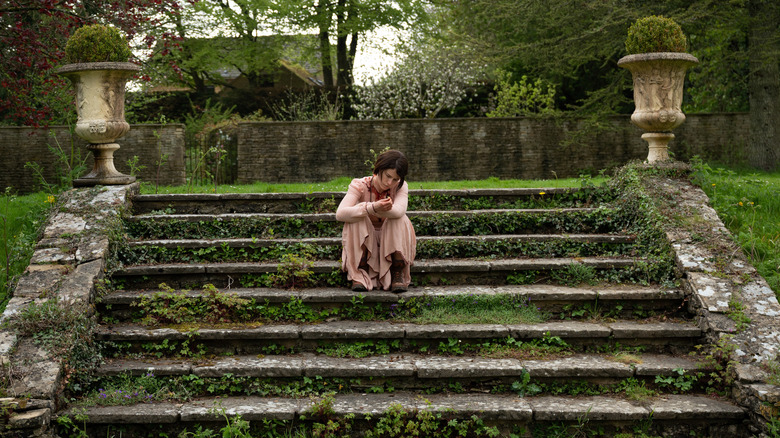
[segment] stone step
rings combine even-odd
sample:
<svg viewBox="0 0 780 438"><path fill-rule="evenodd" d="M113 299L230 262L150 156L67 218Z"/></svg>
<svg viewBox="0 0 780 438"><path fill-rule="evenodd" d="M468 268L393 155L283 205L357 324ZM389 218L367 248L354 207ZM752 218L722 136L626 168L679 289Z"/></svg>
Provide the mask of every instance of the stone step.
<svg viewBox="0 0 780 438"><path fill-rule="evenodd" d="M289 193L236 193L214 194L165 194L136 196L132 199L133 209L136 214L145 214L155 211L174 211L178 214L185 213L255 213L259 212L276 213L285 213L321 208L324 201L327 208L335 208L346 193L345 191L333 192ZM436 197L447 197L456 201L462 198L474 200L490 199L498 203L507 203L523 199L554 199L562 197L570 197L581 190L577 188L510 188L504 189L429 190L409 190L411 203L419 199L423 203L425 198Z"/></svg>
<svg viewBox="0 0 780 438"><path fill-rule="evenodd" d="M687 395L668 395L641 401L629 401L621 397L609 396L581 397L577 398L553 396L533 397L499 394L421 394L401 391L387 394L351 394L337 395L325 401L320 398L293 399L289 398L235 397L208 398L182 403L139 404L128 406L98 406L75 409L64 415L84 414L88 431L94 431L94 436L106 436L104 428L119 425L135 425L142 431L145 424L167 425L174 431L200 424L217 430L227 419L238 415L253 424L268 420L284 421L285 427L320 420L313 412L325 402L332 417L352 416L365 427L370 427L392 407L400 406L409 411L433 411L441 414L445 423L451 419L466 420L475 415L490 425L496 425L505 436L515 427L529 428L562 422L607 428L612 434L619 430L629 432L642 421L652 421L651 432L668 436L748 437L747 431L739 427L746 415L743 409L729 402L703 396ZM126 436L136 436L131 429Z"/></svg>
<svg viewBox="0 0 780 438"><path fill-rule="evenodd" d="M238 220L267 219L271 220L290 219L300 220L306 222L337 222L335 212L326 213L232 213L210 214L162 214L136 215L126 218L127 222L164 221L174 220L184 222L209 222L213 221L226 222ZM407 211L407 215L411 218L424 217L433 217L441 215L446 215L454 217L467 217L488 214L502 214L511 213L516 214L537 215L546 214L553 212L558 214L577 213L590 213L600 210L596 208L559 208L557 209L488 209L466 210L418 211Z"/></svg>
<svg viewBox="0 0 780 438"><path fill-rule="evenodd" d="M96 377L153 375L159 377L194 375L201 377L219 377L229 374L233 376L267 378L295 378L300 377L393 379L394 387L399 388L403 378L429 384L441 384L435 379L467 379L476 383L498 378L518 379L527 373L537 382L546 382L552 379L573 379L593 381L621 380L630 377L647 379L657 376L677 376L679 369L686 373L708 372L703 363L690 358L651 354L637 354L627 361L613 355L590 355L578 354L562 358L533 360L523 360L511 358L497 358L441 356L403 353L362 358L342 358L310 353L283 356L273 355L220 357L211 359L183 360L162 359L156 360L110 359L97 370ZM411 387L408 383L402 387Z"/></svg>
<svg viewBox="0 0 780 438"><path fill-rule="evenodd" d="M584 257L576 258L497 259L489 260L464 259L446 260L416 260L411 268L414 285L459 284L507 284L507 277L521 271L531 271L534 275L544 272L566 269L572 266L583 266L597 270L614 270L629 269L649 264L646 260L626 257ZM113 272L112 277L124 284L126 288L155 288L162 282L173 288L196 288L208 283L220 288L227 288L243 286L253 286L257 276L277 272L278 263L264 263L238 262L234 263L157 264L150 265L126 266ZM341 274L339 261L314 261L309 269L314 273L325 275L329 279Z"/></svg>
<svg viewBox="0 0 780 438"><path fill-rule="evenodd" d="M509 337L525 342L536 339L544 340L559 337L576 351L584 349L618 345L640 347L649 352L687 351L701 340L702 332L698 326L687 322L641 322L621 320L614 322L557 321L535 324L429 324L425 325L406 323L342 321L308 324L226 325L227 328L200 328L188 326L179 330L172 328L148 328L136 325L124 324L102 326L98 334L100 340L117 343L130 343L131 350L137 350L139 345L166 341L188 342L190 351L196 351L193 345L197 343L210 354L251 354L266 353L269 345L297 351L314 351L316 347L336 342L397 341L398 350L409 351L426 346L439 348L440 342L480 343L489 340L503 340Z"/></svg>
<svg viewBox="0 0 780 438"><path fill-rule="evenodd" d="M127 243L130 248L153 246L170 249L183 248L195 249L226 246L230 248L263 248L278 245L306 244L318 246L341 245L342 241L341 237L322 237L318 238L289 238L267 239L236 238L224 239L176 239L138 240ZM604 243L625 244L635 242L635 237L630 235L612 234L542 234L520 235L502 235L466 236L417 236L418 243L425 242L500 242L504 241L513 242L554 242L558 241L588 243Z"/></svg>
<svg viewBox="0 0 780 438"><path fill-rule="evenodd" d="M604 234L542 234L536 235L441 236L417 236L417 259L477 257L502 257L508 254L522 254L526 258L566 255L572 257L631 255L637 252L633 236ZM342 239L338 237L323 237L317 238L289 239L285 238L271 239L185 239L147 240L130 242L127 248L120 250L118 258L123 264L169 263L184 260L195 262L277 261L284 254L306 255L316 251L316 258L324 260L339 260L342 252Z"/></svg>
<svg viewBox="0 0 780 438"><path fill-rule="evenodd" d="M494 296L499 295L523 299L547 312L557 313L578 306L590 306L595 311L609 312L624 317L630 316L634 310L670 312L680 307L685 293L678 289L666 289L658 287L628 286L572 287L539 284L532 285L475 286L471 285L445 286L429 286L413 288L402 294L379 290L368 292L354 292L347 288L314 288L299 290L272 288L239 288L223 289L219 292L256 302L282 305L295 298L317 309L334 308L350 304L357 300L372 307L379 304L389 307L402 301L425 298L448 298L470 296ZM102 297L99 307L101 313L119 320L125 320L130 318L136 304L144 297L149 298L163 291L157 289L147 290L115 290ZM211 292L203 290L177 290L173 292L194 299L211 296ZM623 311L615 312L616 306L621 306Z"/></svg>
<svg viewBox="0 0 780 438"><path fill-rule="evenodd" d="M460 211L411 211L407 213L418 235L475 235L508 234L579 233L615 233L615 218L619 211L612 208L563 208L559 209L503 209ZM288 214L245 213L241 214L198 215L163 215L133 216L126 219L125 228L130 235L137 238L156 239L169 238L173 236L205 238L239 238L340 237L343 225L335 219L335 213Z"/></svg>

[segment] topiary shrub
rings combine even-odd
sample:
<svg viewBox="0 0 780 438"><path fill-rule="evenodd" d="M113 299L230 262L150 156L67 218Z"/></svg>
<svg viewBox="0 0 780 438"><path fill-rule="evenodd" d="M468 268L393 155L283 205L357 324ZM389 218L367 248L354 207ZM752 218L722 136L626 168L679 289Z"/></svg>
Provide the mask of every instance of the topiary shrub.
<svg viewBox="0 0 780 438"><path fill-rule="evenodd" d="M685 52L687 48L687 40L681 28L674 20L660 16L650 16L639 19L632 24L628 31L628 36L626 40L626 48L629 54L647 53L656 52Z"/></svg>
<svg viewBox="0 0 780 438"><path fill-rule="evenodd" d="M128 62L132 53L126 40L119 30L113 27L96 24L80 27L69 39L65 48L65 58L67 62L74 63L101 62Z"/></svg>

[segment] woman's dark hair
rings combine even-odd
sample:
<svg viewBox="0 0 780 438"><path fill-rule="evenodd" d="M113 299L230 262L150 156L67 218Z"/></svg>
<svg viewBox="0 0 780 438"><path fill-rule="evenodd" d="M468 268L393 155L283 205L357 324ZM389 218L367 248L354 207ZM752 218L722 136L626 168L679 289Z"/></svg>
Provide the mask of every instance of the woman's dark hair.
<svg viewBox="0 0 780 438"><path fill-rule="evenodd" d="M378 156L374 165L373 174L377 175L384 170L389 169L394 169L400 178L398 189L402 186L405 180L405 177L408 172L408 163L407 159L403 153L397 150L388 150Z"/></svg>

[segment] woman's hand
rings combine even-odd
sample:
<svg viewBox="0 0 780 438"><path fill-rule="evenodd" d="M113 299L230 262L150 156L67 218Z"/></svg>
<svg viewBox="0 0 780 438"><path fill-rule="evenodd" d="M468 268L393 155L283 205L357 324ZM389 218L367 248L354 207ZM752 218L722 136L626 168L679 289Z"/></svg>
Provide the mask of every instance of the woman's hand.
<svg viewBox="0 0 780 438"><path fill-rule="evenodd" d="M393 204L392 199L388 197L374 202L372 205L373 210L376 212L382 212L391 211Z"/></svg>

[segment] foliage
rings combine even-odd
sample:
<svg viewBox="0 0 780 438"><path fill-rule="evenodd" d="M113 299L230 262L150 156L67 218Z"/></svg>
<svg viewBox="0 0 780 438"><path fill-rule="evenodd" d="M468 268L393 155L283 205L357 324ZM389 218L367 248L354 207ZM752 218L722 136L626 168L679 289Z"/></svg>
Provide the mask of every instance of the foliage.
<svg viewBox="0 0 780 438"><path fill-rule="evenodd" d="M175 0L9 0L0 7L0 124L36 126L67 122L75 113L70 89L63 78L56 76L54 68L64 60L64 49L68 36L78 27L95 22L110 23L127 33L130 38L136 38L150 44L167 36L164 32L156 33L150 32L157 27L161 11L178 11L181 5Z"/></svg>
<svg viewBox="0 0 780 438"><path fill-rule="evenodd" d="M453 29L448 35L453 43L469 48L473 57L493 66L510 72L516 77L526 76L541 79L556 86L555 107L588 115L600 115L601 121L606 114L631 112L633 107L626 98L630 93L630 75L614 67L624 52L626 31L636 19L652 15L661 15L672 18L680 24L690 38L692 55L708 61L702 65L707 73L689 75L685 88L697 91L696 103L688 107L695 111L705 111L707 107L727 105L731 108L747 108L747 55L746 32L757 17L749 17L747 2L716 2L711 0L650 2L612 0L551 0L546 2L503 0L477 0L450 4L448 21Z"/></svg>
<svg viewBox="0 0 780 438"><path fill-rule="evenodd" d="M73 63L100 62L127 62L133 54L124 36L115 27L98 24L93 24L78 28L69 39L65 47L65 61Z"/></svg>
<svg viewBox="0 0 780 438"><path fill-rule="evenodd" d="M55 181L47 181L44 176L45 172L41 165L36 162L26 162L24 167L30 169L36 179L40 189L47 192L51 195L70 189L73 185L73 181L86 171L86 167L87 157L82 155L80 147L75 143L73 133L71 131L70 140L70 147L66 149L62 147L56 135L56 131L50 131L49 135L54 143L47 143L48 150L55 158L53 165L53 169L55 177Z"/></svg>
<svg viewBox="0 0 780 438"><path fill-rule="evenodd" d="M702 372L687 374L685 370L680 368L674 368L672 376L665 376L657 375L654 382L659 385L660 388L667 388L671 389L673 393L685 393L691 391L699 379L705 375Z"/></svg>
<svg viewBox="0 0 780 438"><path fill-rule="evenodd" d="M554 111L555 101L555 86L541 79L531 82L524 74L519 81L512 81L510 73L499 69L496 73L497 78L494 88L496 95L496 108L485 115L489 117L516 117L531 114L549 114Z"/></svg>
<svg viewBox="0 0 780 438"><path fill-rule="evenodd" d="M97 326L95 319L89 316L83 311L59 302L54 298L31 303L10 319L9 327L19 335L32 338L34 342L49 351L52 357L63 359L65 382L78 387L91 381L94 377L93 372L103 362L95 337Z"/></svg>
<svg viewBox="0 0 780 438"><path fill-rule="evenodd" d="M661 16L657 16L653 15L639 19L632 24L628 31L628 35L625 43L627 52L631 54L658 52L685 52L687 48L686 38L680 26L672 19Z"/></svg>

